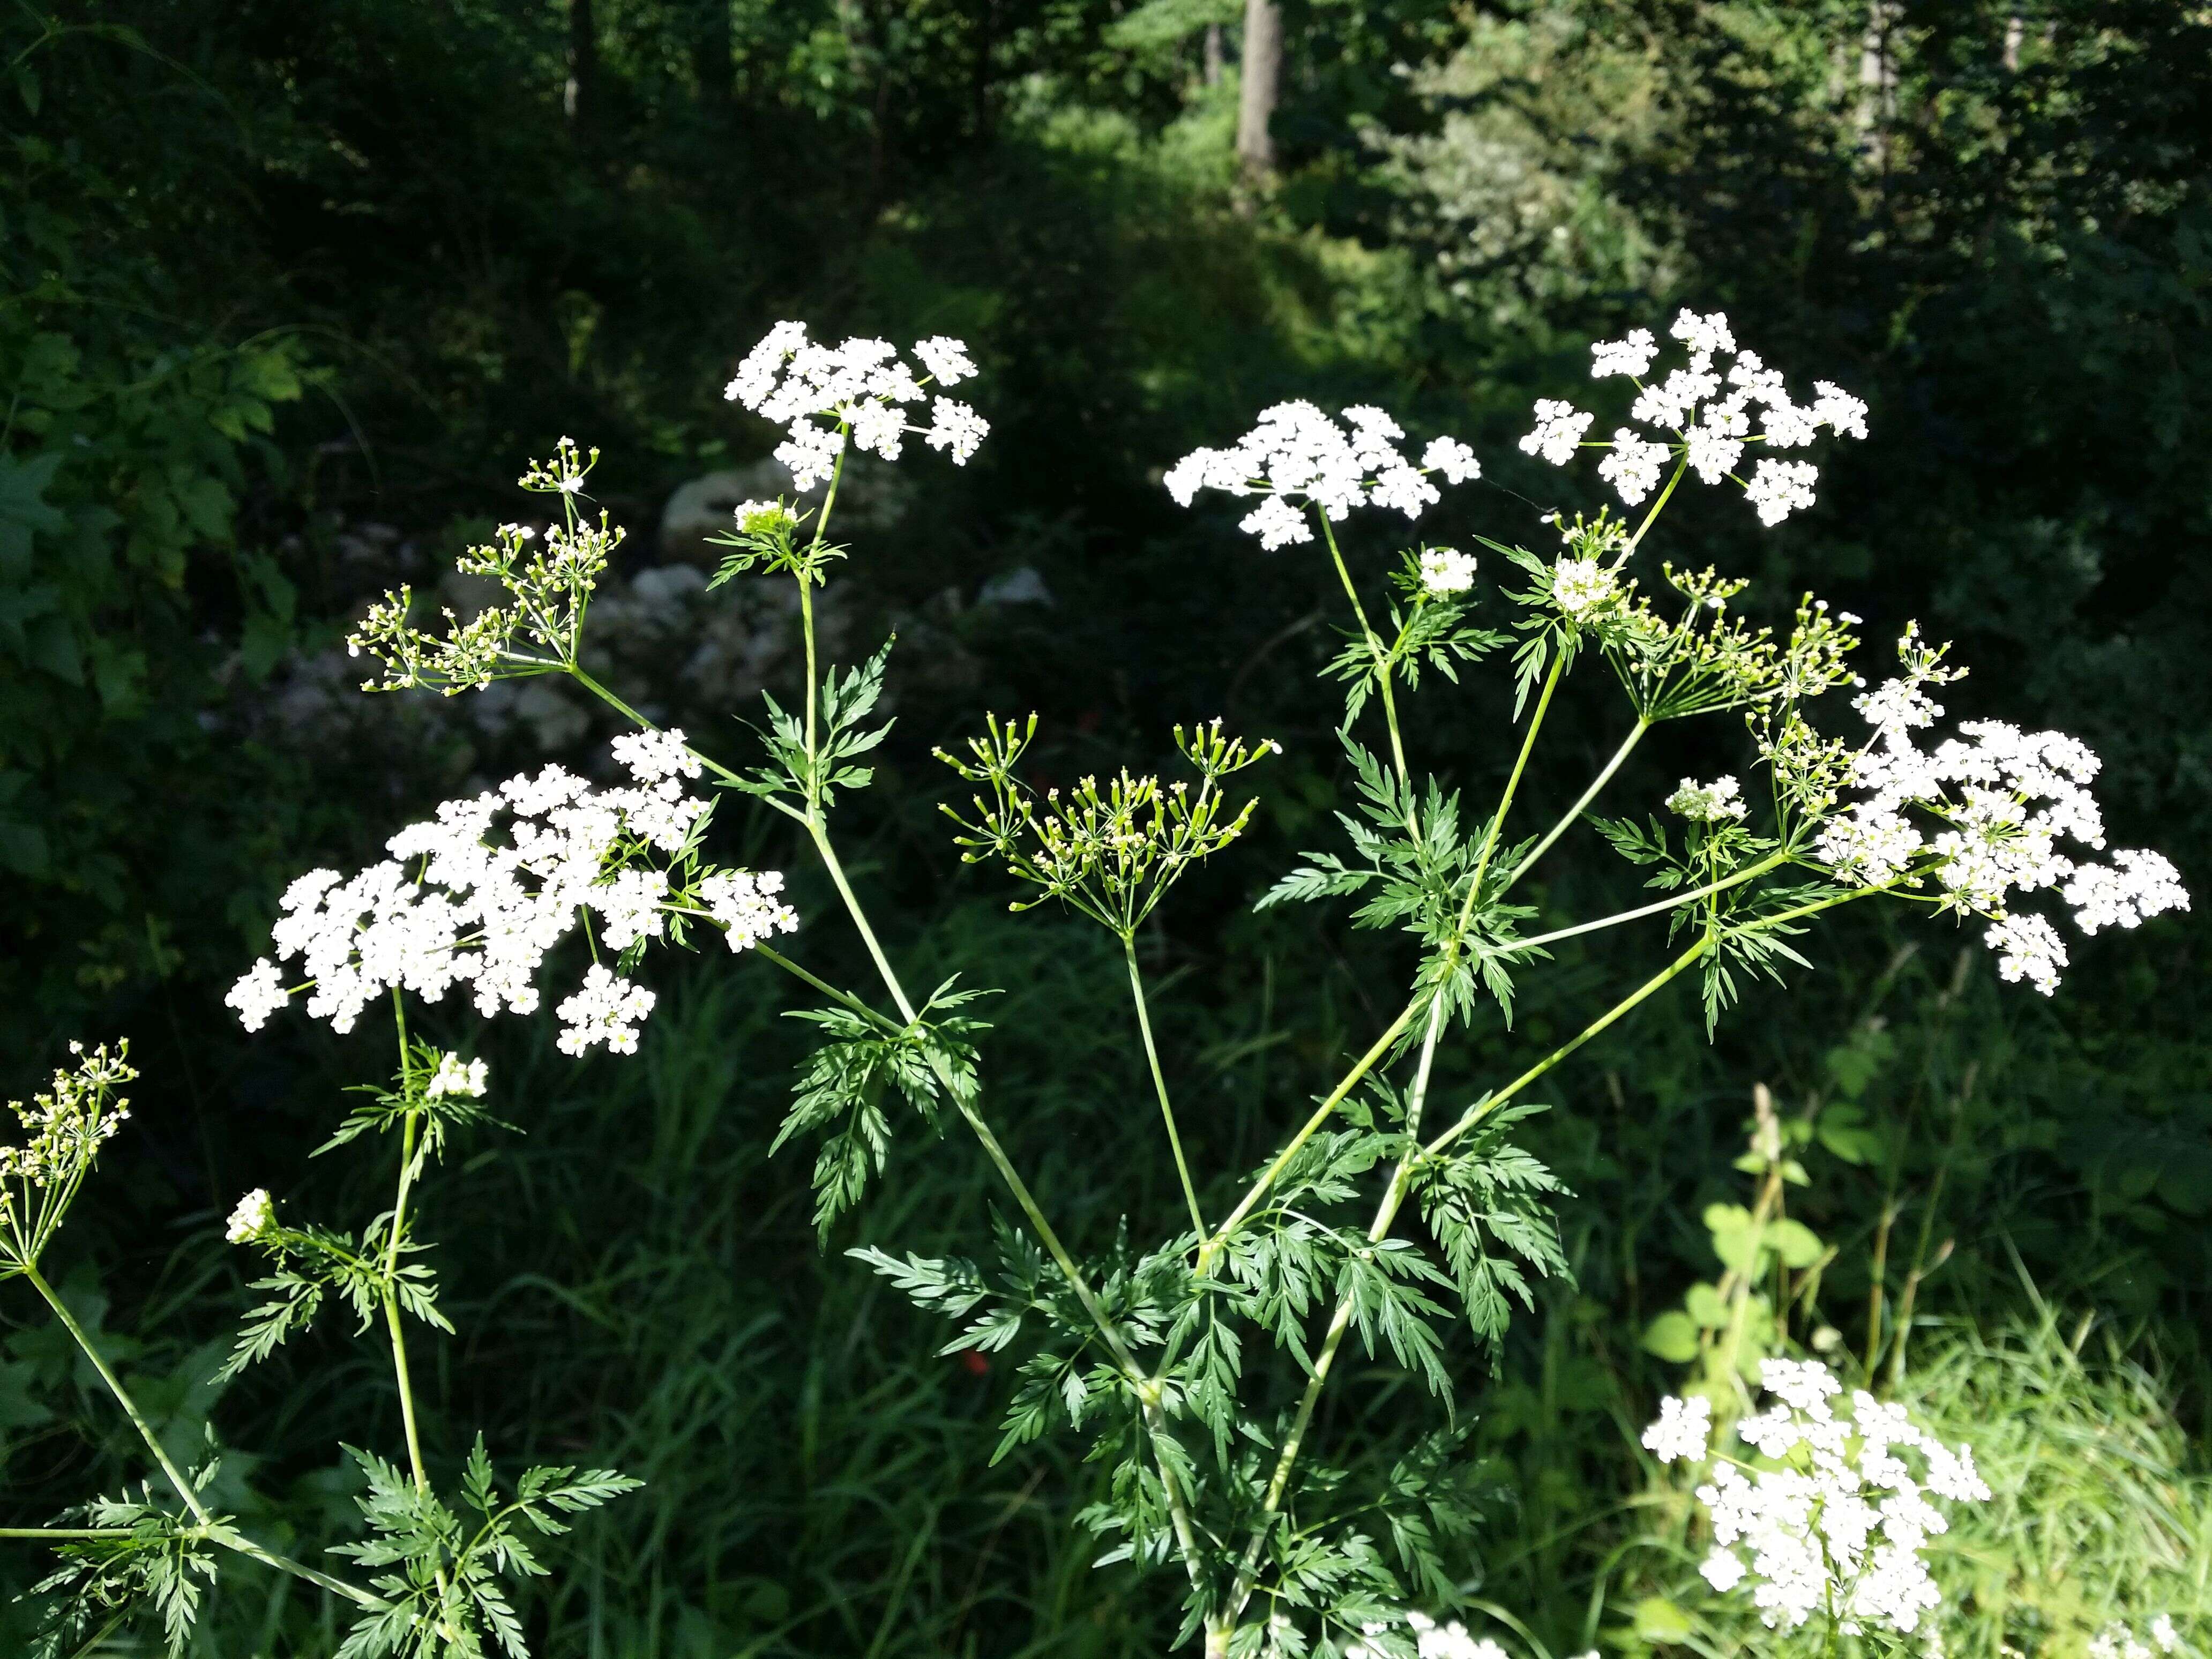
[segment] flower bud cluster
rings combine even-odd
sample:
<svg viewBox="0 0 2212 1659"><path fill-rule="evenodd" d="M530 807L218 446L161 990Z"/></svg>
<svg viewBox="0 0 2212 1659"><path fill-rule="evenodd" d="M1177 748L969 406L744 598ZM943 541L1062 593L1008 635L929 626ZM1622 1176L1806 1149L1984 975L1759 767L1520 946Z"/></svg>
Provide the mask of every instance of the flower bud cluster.
<svg viewBox="0 0 2212 1659"><path fill-rule="evenodd" d="M307 1011L346 1032L365 1006L390 990L405 989L435 1002L455 985L469 985L480 1013L534 1012L540 1000L536 979L545 954L588 917L602 945L618 952L664 934L668 913L694 909L693 896L704 896L708 908L738 890L732 878L708 896L678 891L672 877L708 806L684 788L702 769L678 732L643 732L616 738L611 752L633 781L630 787L598 787L556 765L507 780L498 790L443 804L433 819L404 828L386 843L391 856L346 879L331 869L309 872L288 889L273 934L276 961L300 960L312 987ZM599 1042L629 1053L653 996L595 966L582 992L561 1006L563 1050L576 1054ZM273 960L264 959L237 982L226 1000L252 1030L290 998ZM797 922L787 908L773 908L729 934L734 948ZM774 891L780 878L748 878L758 890ZM471 1070L461 1085L482 1081Z"/></svg>
<svg viewBox="0 0 2212 1659"><path fill-rule="evenodd" d="M226 1241L234 1244L257 1243L270 1232L276 1225L273 1200L266 1189L257 1188L246 1194L238 1202L226 1224Z"/></svg>
<svg viewBox="0 0 2212 1659"><path fill-rule="evenodd" d="M115 1092L139 1075L129 1063L127 1041L88 1051L80 1042L70 1044L75 1065L55 1072L49 1090L29 1101L8 1103L24 1138L19 1145L0 1145L0 1273L33 1267L58 1225L100 1150L131 1115L126 1100Z"/></svg>
<svg viewBox="0 0 2212 1659"><path fill-rule="evenodd" d="M931 397L931 422L926 427L908 423L905 406L922 401L929 383L950 387L977 373L964 343L942 336L920 341L911 349L921 374L886 340L852 337L834 347L809 341L804 323L779 321L748 353L726 389L725 398L787 428L787 441L774 452L803 493L830 477L847 441L887 461L898 459L907 434L919 434L928 446L947 452L956 465L965 465L988 432L988 425L966 404L940 396Z"/></svg>
<svg viewBox="0 0 2212 1659"><path fill-rule="evenodd" d="M1723 821L1740 822L1747 817L1747 806L1741 797L1739 781L1734 775L1725 775L1707 785L1686 777L1665 804L1668 808L1692 822L1709 823Z"/></svg>
<svg viewBox="0 0 2212 1659"><path fill-rule="evenodd" d="M1434 597L1445 597L1467 591L1474 583L1477 565L1475 556L1449 547L1425 548L1419 557L1419 574L1423 591Z"/></svg>
<svg viewBox="0 0 2212 1659"><path fill-rule="evenodd" d="M1827 381L1815 382L1815 398L1808 405L1793 399L1781 374L1749 350L1739 350L1725 315L1683 310L1669 331L1687 348L1687 362L1656 384L1644 384L1660 346L1648 329L1592 345L1592 377L1626 375L1640 388L1631 411L1631 421L1665 434L1656 440L1626 424L1613 431L1599 473L1630 506L1640 503L1656 489L1668 463L1677 457L1709 485L1733 476L1748 444L1763 443L1775 450L1809 446L1823 430L1864 438L1866 404ZM1771 526L1814 502L1818 471L1810 462L1769 458L1760 459L1743 488L1763 524ZM1564 400L1543 399L1535 404L1534 428L1519 441L1523 451L1560 465L1571 459L1595 417ZM1753 432L1753 410L1759 410L1760 431ZM1720 358L1733 358L1723 374Z"/></svg>
<svg viewBox="0 0 2212 1659"><path fill-rule="evenodd" d="M1310 402L1296 399L1262 410L1254 428L1228 447L1195 449L1167 471L1163 481L1178 504L1188 507L1200 488L1265 498L1239 525L1269 550L1315 539L1303 507L1316 506L1332 521L1342 521L1353 506L1370 505L1395 509L1412 520L1442 498L1427 474L1437 471L1454 485L1481 476L1473 451L1455 438L1439 437L1427 446L1417 467L1398 448L1404 430L1382 410L1365 405L1345 408L1339 421Z"/></svg>
<svg viewBox="0 0 2212 1659"><path fill-rule="evenodd" d="M50 1089L28 1102L12 1101L8 1104L25 1137L20 1145L0 1146L0 1211L11 1206L13 1187L40 1189L66 1185L76 1180L131 1115L127 1101L112 1091L138 1076L128 1062L128 1043L119 1042L112 1052L106 1044L88 1052L79 1043L70 1044L76 1065L54 1072Z"/></svg>
<svg viewBox="0 0 2212 1659"><path fill-rule="evenodd" d="M1970 1504L1992 1497L1966 1448L1949 1449L1911 1423L1905 1409L1857 1390L1840 1413L1835 1404L1843 1387L1822 1364L1768 1358L1761 1363L1761 1382L1772 1406L1736 1424L1734 1433L1761 1462L1717 1461L1696 1496L1709 1515L1715 1542L1700 1571L1723 1594L1748 1582L1753 1603L1769 1628L1796 1630L1824 1608L1833 1613L1845 1635L1872 1628L1911 1634L1942 1600L1923 1559L1929 1540L1948 1530L1948 1518L1934 1500ZM1702 1400L1668 1400L1644 1439L1662 1462L1705 1461L1711 1409Z"/></svg>
<svg viewBox="0 0 2212 1659"><path fill-rule="evenodd" d="M1856 698L1854 705L1873 728L1873 738L1851 761L1844 781L1863 793L1822 828L1815 850L1840 876L1862 885L1935 885L1942 908L1990 918L1987 942L1998 951L2001 975L2051 994L2069 958L2063 939L2046 917L2011 912L2011 895L2055 888L2085 934L2112 926L2132 928L2152 916L2190 906L2175 867L2158 853L2126 848L2107 864L2087 863L2063 848L2066 842L2098 851L2106 843L2101 812L2088 787L2101 764L2081 741L2057 732L2028 732L2002 720L1961 721L1958 735L1923 750L1912 735L1932 726L1943 713L1927 689L1960 677L1910 628L1899 643L1905 673Z"/></svg>

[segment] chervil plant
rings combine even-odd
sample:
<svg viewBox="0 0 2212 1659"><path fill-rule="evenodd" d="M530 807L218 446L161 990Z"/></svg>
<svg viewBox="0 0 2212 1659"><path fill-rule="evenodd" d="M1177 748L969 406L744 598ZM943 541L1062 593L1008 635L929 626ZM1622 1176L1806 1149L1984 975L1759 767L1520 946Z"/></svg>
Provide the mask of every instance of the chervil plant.
<svg viewBox="0 0 2212 1659"><path fill-rule="evenodd" d="M520 481L558 505L549 526L507 526L463 565L506 589L506 602L425 630L404 589L374 609L352 642L381 667L367 689L463 692L514 676L565 674L636 725L607 757L625 781L599 784L553 767L441 808L357 875L315 872L286 893L273 951L231 994L250 1028L297 999L341 1031L388 1000L399 1066L338 1129L337 1141L396 1140L396 1202L357 1235L281 1223L264 1194L248 1195L232 1231L271 1261L237 1362L251 1363L337 1295L362 1323L385 1322L409 1430L405 1469L361 1453L374 1540L345 1548L376 1576L348 1655L429 1654L520 1640L495 1574L538 1570L511 1523L613 1495L614 1476L529 1476L501 1503L479 1456L461 1495L495 1518L470 1542L421 1462L406 1367L405 1324L438 1317L409 1205L452 1133L486 1121L480 1066L409 1038L406 1008L465 987L481 1015L535 1013L550 983L566 1050L630 1052L654 998L636 977L647 947L714 933L824 999L783 1137L816 1136L815 1214L826 1236L881 1172L897 1105L973 1138L1016 1208L970 1259L927 1259L871 1244L848 1253L957 1327L946 1346L1015 1358L1000 1453L1050 1431L1080 1435L1109 1478L1080 1520L1115 1560L1175 1575L1188 1640L1212 1655L1413 1659L1473 1640L1417 1608L1452 1597L1451 1559L1486 1514L1488 1485L1449 1422L1413 1441L1378 1485L1329 1467L1310 1443L1316 1409L1347 1342L1415 1375L1449 1407L1448 1322L1494 1346L1539 1278L1566 1270L1553 1216L1561 1186L1515 1139L1535 1085L1568 1056L1692 973L1714 1022L1751 975L1778 978L1820 915L1877 896L1983 921L2008 974L2050 989L2065 957L2057 931L2014 897L2055 888L2087 931L2186 904L2171 866L2148 852L2087 862L2104 840L2081 744L1985 721L1925 750L1944 655L1906 631L1899 677L1869 692L1850 667L1858 621L1808 597L1780 635L1737 613L1742 582L1644 560L1643 545L1683 478L1736 483L1770 525L1812 499L1814 465L1767 454L1864 427L1864 406L1825 382L1804 404L1713 315L1676 323L1688 361L1647 385L1659 347L1646 331L1595 348L1593 375L1634 380L1633 407L1607 444L1583 442L1595 416L1547 399L1522 447L1559 464L1598 447L1600 475L1642 518L1549 520L1546 550L1476 537L1508 581L1486 592L1480 556L1447 545L1348 556L1338 530L1373 508L1413 520L1480 471L1468 446L1440 435L1418 451L1383 410L1278 404L1228 448L1198 450L1165 473L1178 501L1218 491L1254 501L1241 524L1267 551L1319 546L1345 593L1342 744L1358 790L1340 849L1308 854L1261 903L1346 902L1353 925L1405 935L1408 970L1393 1015L1258 1168L1220 1175L1191 1168L1156 1040L1135 936L1193 864L1226 853L1250 817L1242 777L1276 749L1206 721L1176 730L1181 775L1116 775L1041 792L1020 768L1036 722L990 719L948 765L958 856L1003 870L1023 907L1059 903L1115 936L1188 1226L1084 1253L1061 1237L992 1129L977 985L909 989L853 890L831 832L842 798L869 785L888 647L858 668L817 662L814 599L844 554L829 533L849 448L896 460L909 434L963 464L988 432L972 408L939 393L976 372L958 341L817 343L782 323L743 360L728 396L787 428L777 456L820 501L753 501L737 509L719 580L757 572L795 583L808 676L796 707L767 701L757 760L718 759L641 717L582 666L587 605L622 532L580 509L595 455L566 441ZM1580 1030L1471 1097L1432 1099L1438 1054L1477 1021L1509 1020L1517 984L1565 939L1648 921L1671 954L1595 1004ZM870 993L835 985L769 942L797 928L777 875L713 863L711 783L781 814L825 872L880 981ZM1628 705L1614 751L1557 822L1530 834L1512 814L1566 675L1601 663ZM1479 806L1413 763L1401 703L1424 692L1475 702L1472 673L1500 658L1506 683L1478 706L1522 727L1518 756L1495 798ZM1595 817L1597 799L1655 726L1736 714L1766 787L1686 779L1658 810ZM1519 884L1586 821L1657 896L1620 914L1542 927ZM1845 687L1872 734L1855 741L1823 732L1814 706ZM1304 1380L1290 1410L1263 1407L1277 1370ZM580 975L556 954L574 935L590 956Z"/></svg>

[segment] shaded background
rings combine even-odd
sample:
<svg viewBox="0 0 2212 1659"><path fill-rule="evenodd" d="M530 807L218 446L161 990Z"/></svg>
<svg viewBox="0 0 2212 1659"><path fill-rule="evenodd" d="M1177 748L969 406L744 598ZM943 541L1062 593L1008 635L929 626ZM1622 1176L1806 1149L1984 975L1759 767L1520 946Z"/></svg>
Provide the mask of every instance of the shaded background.
<svg viewBox="0 0 2212 1659"><path fill-rule="evenodd" d="M609 732L560 688L529 682L477 699L362 698L338 641L363 601L526 509L518 473L562 434L601 447L598 499L630 533L595 616L598 662L619 690L724 755L763 690L788 685L790 619L766 589L702 593L702 532L761 471L775 435L719 390L744 349L785 315L832 336L961 335L984 374L973 389L994 431L959 471L918 453L893 476L859 474L826 629L848 659L899 632L890 764L846 832L910 979L957 968L1006 988L986 1077L1048 1205L1090 1248L1173 1223L1117 966L1097 939L1005 893L951 856L929 750L985 708L1038 708L1050 775L1159 763L1174 720L1224 716L1282 739L1249 841L1178 901L1148 941L1189 1137L1204 1167L1231 1173L1256 1158L1389 1014L1371 1000L1410 964L1317 915L1248 908L1295 848L1319 843L1341 798L1333 702L1312 678L1334 647L1324 569L1260 554L1225 510L1176 512L1158 470L1284 395L1372 403L1474 442L1483 483L1452 493L1429 533L1537 541L1544 509L1595 504L1512 447L1534 395L1576 395L1589 343L1680 305L1725 309L1794 380L1832 378L1872 404L1872 438L1825 456L1820 505L1762 534L1729 491L1670 508L1667 551L1757 578L1777 616L1802 586L1865 615L1876 639L1918 616L1975 670L1954 710L2060 726L2105 756L2119 842L2167 850L2200 890L2211 879L2212 24L2201 9L2128 1L1692 4L1686 0L1285 0L1267 150L1237 139L1244 9L1227 0L361 0L54 7L22 0L0 18L0 1034L21 1093L68 1040L128 1034L147 1075L123 1139L52 1265L179 1442L225 1441L227 1502L270 1528L326 1540L351 1524L331 1445L396 1426L378 1357L338 1322L217 1397L201 1382L228 1340L242 1265L216 1248L222 1215L263 1184L324 1218L373 1212L383 1177L311 1164L350 1083L384 1058L289 1021L249 1046L220 1005L291 875L373 855L384 835L446 795L550 757L579 762ZM491 1055L503 1108L528 1133L465 1147L422 1223L463 1335L428 1345L434 1462L483 1425L501 1458L606 1456L652 1484L594 1525L532 1620L551 1654L1156 1652L1172 1630L1157 1586L1093 1571L1069 1521L1092 1475L1050 1445L995 1468L1005 1385L816 1248L799 1154L766 1155L800 1048L785 981L655 958L663 999L644 1054L573 1065L522 1029L447 1028ZM2059 999L1995 983L1972 934L1855 920L1825 939L1819 972L1706 1045L1685 995L1559 1076L1540 1146L1579 1194L1565 1211L1575 1287L1554 1286L1495 1369L1459 1355L1480 1441L1498 1460L1501 1513L1468 1589L1522 1608L1545 1640L1577 1644L1639 1479L1630 1431L1673 1374L1638 1347L1654 1315L1711 1269L1707 1202L1737 1197L1753 1085L1822 1124L1792 1209L1837 1247L1820 1315L1863 1351L1877 1278L1951 1329L2056 1310L2149 1357L2186 1442L2199 1432L2212 1138L2203 949L2188 919L2085 943ZM0 1455L27 1520L133 1468L88 1377L34 1322L0 1336ZM994 1196L966 1146L904 1144L878 1195L835 1243L927 1251L974 1235ZM1477 1032L1447 1062L1466 1091L1571 1029L1656 946L1615 936L1529 987L1515 1031ZM1410 719L1418 764L1485 785L1510 761L1493 681L1425 690ZM322 1611L247 1582L220 1599L208 1651L322 1652ZM1618 738L1622 716L1591 683L1559 720L1531 818L1559 809ZM1405 1379L1370 1366L1325 1411L1338 1446L1384 1454L1417 1408ZM1741 733L1725 726L1645 745L1620 800L1652 800L1682 771L1741 769ZM726 811L721 851L793 871L804 914L830 902L775 824ZM1607 862L1561 859L1544 902L1589 915L1630 890ZM858 982L830 927L804 950Z"/></svg>

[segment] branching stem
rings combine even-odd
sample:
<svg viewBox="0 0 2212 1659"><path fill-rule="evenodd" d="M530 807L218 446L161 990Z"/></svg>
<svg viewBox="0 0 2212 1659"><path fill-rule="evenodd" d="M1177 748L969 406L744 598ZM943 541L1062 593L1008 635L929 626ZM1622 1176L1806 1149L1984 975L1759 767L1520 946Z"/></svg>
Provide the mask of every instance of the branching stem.
<svg viewBox="0 0 2212 1659"><path fill-rule="evenodd" d="M197 1491L168 1455L131 1396L67 1307L35 1267L25 1267L24 1274L82 1350L137 1431L163 1473L210 1541L290 1574L371 1610L384 1611L391 1605L380 1596L267 1549L213 1517ZM0 1534L0 1537L51 1538L60 1536L91 1538L116 1535L104 1528L64 1534L40 1529L15 1529Z"/></svg>

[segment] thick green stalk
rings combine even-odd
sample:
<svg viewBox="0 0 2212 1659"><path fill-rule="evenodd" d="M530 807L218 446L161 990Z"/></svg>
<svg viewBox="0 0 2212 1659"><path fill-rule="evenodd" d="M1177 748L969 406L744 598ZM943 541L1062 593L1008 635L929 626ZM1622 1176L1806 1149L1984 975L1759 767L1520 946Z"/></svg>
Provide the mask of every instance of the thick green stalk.
<svg viewBox="0 0 2212 1659"><path fill-rule="evenodd" d="M387 1243L384 1267L385 1287L381 1299L393 1357L395 1376L402 1409L403 1424L413 1478L418 1491L427 1494L430 1490L422 1454L401 1312L392 1288L407 1202L411 1184L417 1125L416 1114L410 1110L404 1120L401 1170Z"/></svg>
<svg viewBox="0 0 2212 1659"><path fill-rule="evenodd" d="M818 815L810 814L806 824L818 854L886 988L906 1022L910 1024L919 1017L856 897Z"/></svg>
<svg viewBox="0 0 2212 1659"><path fill-rule="evenodd" d="M1513 769L1490 823L1447 954L1446 978L1432 994L1415 1080L1409 1097L1406 1133L1411 1142L1397 1161L1368 1233L1370 1247L1386 1237L1402 1204L1419 1151L1418 1134L1428 1091L1437 1044L1444 1023L1448 976L1455 965L1486 875L1565 664L1564 654L1556 655ZM1247 1551L1234 1607L1241 1612L1264 1540L1267 1523L1278 1510L1314 1413L1352 1316L1352 1298L1347 1295L1339 1300L1263 1498L1262 1520Z"/></svg>
<svg viewBox="0 0 2212 1659"><path fill-rule="evenodd" d="M1195 1238L1202 1242L1206 1237L1206 1230L1178 1133L1177 1125L1152 1030L1146 997L1132 934L1122 934L1131 988L1141 1036L1173 1157L1194 1226Z"/></svg>

